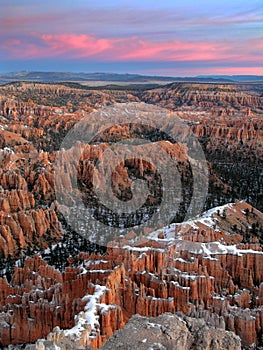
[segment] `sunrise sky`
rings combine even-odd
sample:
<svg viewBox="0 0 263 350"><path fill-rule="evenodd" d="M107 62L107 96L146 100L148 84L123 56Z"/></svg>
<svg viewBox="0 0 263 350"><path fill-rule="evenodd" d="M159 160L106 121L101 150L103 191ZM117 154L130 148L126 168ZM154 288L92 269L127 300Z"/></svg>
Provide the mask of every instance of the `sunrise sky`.
<svg viewBox="0 0 263 350"><path fill-rule="evenodd" d="M30 0L0 0L0 72L27 70L50 71L135 73L153 75L191 76L202 74L250 74L263 75L263 0L167 0L160 1L152 0L134 0L130 1L110 0L73 0L42 1Z"/></svg>

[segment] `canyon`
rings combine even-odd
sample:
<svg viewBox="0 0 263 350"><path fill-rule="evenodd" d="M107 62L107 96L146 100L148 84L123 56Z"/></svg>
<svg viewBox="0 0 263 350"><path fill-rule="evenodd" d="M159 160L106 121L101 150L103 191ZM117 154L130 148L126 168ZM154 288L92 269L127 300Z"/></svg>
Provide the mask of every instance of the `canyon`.
<svg viewBox="0 0 263 350"><path fill-rule="evenodd" d="M111 349L117 331L123 328L123 336L116 336L121 344L127 328L134 329L141 323L158 323L158 317L174 317L173 324L194 347L192 340L200 327L206 330L203 337L207 340L207 349L213 349L208 333L213 332L218 347L251 349L262 347L263 309L263 238L263 198L262 161L263 157L262 84L205 84L175 83L152 89L91 89L68 85L18 82L0 86L0 291L0 343L2 347L12 345L36 350L53 349ZM160 216L158 229L153 227L139 235L131 228L128 234L110 237L106 246L98 246L89 232L80 235L70 227L61 213L56 192L55 170L61 144L72 127L86 117L92 126L94 113L102 107L126 103L163 107L168 111L166 120L159 127L168 132L170 124L169 113L175 113L187 126L201 145L205 155L209 172L207 196L202 213L197 217L184 220L191 203L193 169L186 146L166 138L144 125L116 125L89 145L85 145L77 165L78 187L87 202L94 204L93 180L100 175L95 165L102 162L103 153L117 140L147 136L150 141L165 150L171 159L177 159L183 190L178 202L179 209L169 226ZM112 177L112 188L115 195L123 202L131 200L131 184L133 178L147 179L155 191L147 207L154 208L159 205L162 192L156 190L159 179L152 164L144 160L143 147L138 146L137 160L128 160L119 164ZM70 182L74 169L65 152L66 173L63 179L67 198L70 203ZM165 169L168 163L157 152L152 158L160 161ZM151 345L147 342L135 346L144 349ZM162 345L172 349L165 337ZM140 201L139 191L133 199ZM150 336L142 332L142 340ZM107 118L98 120L103 124ZM105 171L105 177L112 176Z"/></svg>

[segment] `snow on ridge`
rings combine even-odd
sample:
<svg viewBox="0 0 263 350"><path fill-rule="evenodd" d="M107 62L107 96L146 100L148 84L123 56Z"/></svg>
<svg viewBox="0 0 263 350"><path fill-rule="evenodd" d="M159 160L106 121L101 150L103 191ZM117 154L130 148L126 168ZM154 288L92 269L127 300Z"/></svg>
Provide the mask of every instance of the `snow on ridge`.
<svg viewBox="0 0 263 350"><path fill-rule="evenodd" d="M106 264L110 261L107 260L90 260L86 261L85 265L86 267L91 265Z"/></svg>
<svg viewBox="0 0 263 350"><path fill-rule="evenodd" d="M150 250L151 251L157 251L162 252L166 251L164 249L156 248L148 246L141 247L125 245L125 246L121 247L124 249L132 251L145 252Z"/></svg>
<svg viewBox="0 0 263 350"><path fill-rule="evenodd" d="M263 252L262 251L258 251L251 249L239 249L238 250L237 245L224 245L218 241L205 243L198 242L194 242L183 240L177 240L175 244L176 244L177 248L179 248L182 250L186 250L194 254L200 254L205 256L218 255L223 255L228 254L241 256L244 254L263 254Z"/></svg>
<svg viewBox="0 0 263 350"><path fill-rule="evenodd" d="M209 228L213 228L215 231L219 231L216 227L218 219L212 217L219 212L222 216L223 211L227 209L231 209L236 212L235 206L237 205L234 203L228 203L223 205L212 208L204 212L200 215L182 222L180 223L174 223L159 229L150 233L149 237L153 240L159 240L158 235L162 233L165 235L163 241L174 241L175 238L180 240L180 233L188 227L190 227L197 230L200 229L200 224L204 225ZM240 201L241 204L244 201Z"/></svg>
<svg viewBox="0 0 263 350"><path fill-rule="evenodd" d="M200 223L212 228L216 223L217 220L212 217L213 215L218 213L218 211L221 215L223 211L234 207L235 203L227 203L227 204L220 206L215 207L208 210L203 213L199 216L197 216L192 219L190 219L181 223L177 224L176 225L180 227L186 227L186 225L192 226L194 228L199 229L200 227L196 224Z"/></svg>
<svg viewBox="0 0 263 350"><path fill-rule="evenodd" d="M104 269L106 270L101 269L95 270L97 269L90 269L88 270L84 268L81 269L83 269L81 273L81 275L88 273L111 273L112 271L112 269Z"/></svg>
<svg viewBox="0 0 263 350"><path fill-rule="evenodd" d="M86 325L90 325L92 330L99 328L99 323L98 319L99 319L98 311L107 312L111 308L115 308L115 305L109 305L99 302L107 289L106 286L96 285L95 288L94 294L88 294L83 297L81 301L88 301L83 311L78 314L76 318L77 321L74 327L70 329L64 330L64 334L67 338L67 336L75 335L79 338L81 337L81 333L86 329Z"/></svg>
<svg viewBox="0 0 263 350"><path fill-rule="evenodd" d="M98 319L99 317L97 314L97 305L104 294L107 288L105 286L97 285L96 285L95 289L94 294L90 295L87 295L82 298L82 301L88 301L84 309L86 318L89 324L91 325L92 329L94 329L95 325L99 325Z"/></svg>
<svg viewBox="0 0 263 350"><path fill-rule="evenodd" d="M190 228L198 230L202 229L202 225L205 230L210 228L219 232L221 231L218 226L220 223L218 217L212 217L218 214L222 215L225 210L229 209L233 212L245 214L241 204L245 201L240 201L237 203L230 203L220 206L215 207L192 219L190 219L181 223L175 223L157 230L150 233L149 238L152 240L165 242L169 245L176 245L181 250L188 251L194 254L199 254L208 259L216 259L212 256L219 255L228 254L241 256L245 254L263 254L263 252L251 249L244 249L238 248L236 244L228 245L218 241L213 241L205 243L199 242L193 242L189 240L184 240L182 237L185 231L187 233ZM153 248L145 247L139 249L142 251L146 251ZM128 248L131 250L140 250L137 248ZM165 238L159 238L161 233Z"/></svg>
<svg viewBox="0 0 263 350"><path fill-rule="evenodd" d="M231 208L236 204L234 203L227 203L227 204L220 206L215 207L208 210L203 213L200 217L201 219L204 218L211 217L211 215L216 214L219 209L220 214L221 212L222 214L222 211L226 209Z"/></svg>
<svg viewBox="0 0 263 350"><path fill-rule="evenodd" d="M190 290L190 287L188 286L181 286L178 281L171 281L172 284L176 286L176 287L181 289L184 290Z"/></svg>
<svg viewBox="0 0 263 350"><path fill-rule="evenodd" d="M77 318L77 324L76 322L75 326L70 329L67 329L63 331L63 332L65 336L66 337L74 335L75 336L78 338L80 338L83 331L85 330L87 322L83 316L84 316L82 311L78 316L80 317L75 317L76 320Z"/></svg>

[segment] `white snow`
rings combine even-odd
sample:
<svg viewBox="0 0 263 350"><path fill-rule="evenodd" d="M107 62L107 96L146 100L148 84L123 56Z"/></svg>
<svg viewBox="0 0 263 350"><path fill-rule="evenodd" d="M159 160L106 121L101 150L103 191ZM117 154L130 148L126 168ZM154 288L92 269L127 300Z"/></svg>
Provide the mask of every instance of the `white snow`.
<svg viewBox="0 0 263 350"><path fill-rule="evenodd" d="M77 318L78 320L76 325L72 328L64 331L64 334L67 338L67 336L71 336L73 335L79 338L81 337L81 333L85 330L85 326L87 322L83 316L83 312L79 314Z"/></svg>
<svg viewBox="0 0 263 350"><path fill-rule="evenodd" d="M241 256L244 254L263 254L263 252L259 251L256 251L252 249L238 249L236 245L224 245L218 241L205 243L198 242L194 242L181 240L177 240L175 243L177 247L181 249L182 250L186 250L194 254L200 254L206 256L228 254Z"/></svg>
<svg viewBox="0 0 263 350"><path fill-rule="evenodd" d="M148 246L144 247L134 247L126 245L127 246L123 246L123 249L126 249L132 251L145 252L150 250L153 251L165 252L165 250L163 249L158 248L146 247Z"/></svg>
<svg viewBox="0 0 263 350"><path fill-rule="evenodd" d="M91 265L106 264L109 262L106 260L88 260L85 265L86 267Z"/></svg>
<svg viewBox="0 0 263 350"><path fill-rule="evenodd" d="M189 228L200 229L200 224L204 225L208 228L212 228L216 231L221 231L217 228L218 220L214 215L218 213L221 215L226 209L230 209L236 212L235 203L230 203L222 206L218 206L205 212L200 216L181 223L172 224L163 228L152 232L149 236L152 240L160 241L165 241L170 244L174 244L181 250L189 251L190 253L202 255L208 259L217 260L210 255L230 254L241 256L244 254L263 254L263 252L250 249L240 249L235 245L225 245L218 241L205 243L188 241L182 239L182 233ZM135 250L146 251L153 248L148 247L140 248L133 248L129 247L130 250ZM162 232L164 235L164 240L158 237ZM176 258L177 261L186 262L181 258Z"/></svg>
<svg viewBox="0 0 263 350"><path fill-rule="evenodd" d="M109 273L113 271L111 270L101 270L103 269L97 270L95 270L91 269L93 270L88 270L84 269L85 273L89 272L90 273ZM80 273L83 274L84 274L84 272Z"/></svg>
<svg viewBox="0 0 263 350"><path fill-rule="evenodd" d="M176 258L172 260L177 261L184 263L188 263L186 264L190 263L182 258Z"/></svg>
<svg viewBox="0 0 263 350"><path fill-rule="evenodd" d="M185 290L190 290L190 287L186 286L188 287L184 287L179 284L179 282L175 281L171 281L172 285L173 284L178 288Z"/></svg>
<svg viewBox="0 0 263 350"><path fill-rule="evenodd" d="M216 299L224 301L225 299L225 298L217 295L212 297L214 298L212 299Z"/></svg>
<svg viewBox="0 0 263 350"><path fill-rule="evenodd" d="M97 285L96 284L94 294L90 295L87 295L82 298L82 301L87 301L84 311L80 312L75 318L76 323L74 327L70 329L64 330L64 334L67 338L67 336L75 336L78 338L80 338L83 331L88 327L85 326L90 325L93 331L96 327L99 328L99 324L98 319L99 319L98 310L101 310L101 312L105 312L112 308L116 307L115 305L111 305L101 304L99 302L105 292L107 288L105 286Z"/></svg>
<svg viewBox="0 0 263 350"><path fill-rule="evenodd" d="M149 322L148 321L147 326L153 327L156 328L154 327L161 328L161 325L156 323Z"/></svg>
<svg viewBox="0 0 263 350"><path fill-rule="evenodd" d="M194 279L203 278L207 278L214 279L214 277L213 276L197 275L191 275L185 272L182 272L180 275L180 277L187 279L196 280Z"/></svg>
<svg viewBox="0 0 263 350"><path fill-rule="evenodd" d="M168 226L165 226L165 227L152 232L153 233L150 233L149 237L154 240L159 240L158 235L162 233L164 234L164 239L162 240L167 241L172 240L176 237L175 236L176 227L181 224L177 224L173 223Z"/></svg>
<svg viewBox="0 0 263 350"><path fill-rule="evenodd" d="M83 301L89 300L84 309L87 321L91 326L93 330L95 326L95 325L99 325L98 319L99 317L97 314L98 304L101 298L105 292L107 288L104 286L98 285L97 284L93 295L87 295L82 298Z"/></svg>
<svg viewBox="0 0 263 350"><path fill-rule="evenodd" d="M188 227L190 227L197 230L200 229L200 223L210 228L212 228L218 231L217 224L217 219L212 217L219 212L221 215L225 209L232 208L235 204L230 202L230 204L226 204L222 206L218 206L209 210L198 216L192 219L187 220L181 223L175 223L165 227L157 230L150 233L149 237L154 240L161 240L157 237L161 233L165 234L163 241L170 241L176 239L180 239L180 234Z"/></svg>

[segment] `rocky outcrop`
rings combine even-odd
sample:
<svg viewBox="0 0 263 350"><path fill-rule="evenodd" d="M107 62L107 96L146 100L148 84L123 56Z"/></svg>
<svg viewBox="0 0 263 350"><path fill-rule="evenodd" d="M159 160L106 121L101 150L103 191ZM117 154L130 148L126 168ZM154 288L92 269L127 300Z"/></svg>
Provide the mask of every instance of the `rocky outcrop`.
<svg viewBox="0 0 263 350"><path fill-rule="evenodd" d="M165 107L172 107L173 110L175 106L199 106L205 109L218 107L225 108L232 108L243 107L251 108L252 106L255 108L263 108L263 101L262 97L255 94L251 91L248 91L247 86L243 85L238 85L226 84L222 85L218 84L207 84L185 83L174 83L161 88L154 89L143 93L141 99L146 102L157 103Z"/></svg>
<svg viewBox="0 0 263 350"><path fill-rule="evenodd" d="M0 256L5 257L20 257L22 250L36 248L40 249L47 248L47 241L58 241L62 235L62 228L53 206L47 207L54 199L54 183L52 170L50 164L52 157L45 152L35 150L33 146L23 146L21 149L19 145L15 152L9 148L5 148L0 151L0 165L1 163L0 175Z"/></svg>
<svg viewBox="0 0 263 350"><path fill-rule="evenodd" d="M44 209L40 208L32 209L29 207L34 204L34 197L22 191L16 192L14 189L9 196L7 192L1 202L2 210L0 213L0 250L4 257L13 256L20 256L21 250L30 247L47 248L47 241L52 240L56 241L60 239L62 234L62 228L55 212L53 209Z"/></svg>
<svg viewBox="0 0 263 350"><path fill-rule="evenodd" d="M209 160L223 160L227 159L232 162L241 162L249 163L253 158L253 164L261 164L263 157L262 151L263 135L263 126L261 116L263 105L263 100L262 95L254 92L252 88L246 85L235 85L175 83L159 88L144 92L140 96L141 100L151 104L155 104L175 111L177 115L190 124L194 133L202 143L206 154Z"/></svg>
<svg viewBox="0 0 263 350"><path fill-rule="evenodd" d="M216 328L208 325L204 319L185 317L182 318L176 315L166 313L156 318L149 318L136 315L132 317L123 329L115 333L101 348L103 350L128 349L148 350L151 349L172 349L183 350L187 349L192 350L215 350L222 349L241 350L241 344L240 340L234 333L225 331L224 329Z"/></svg>

